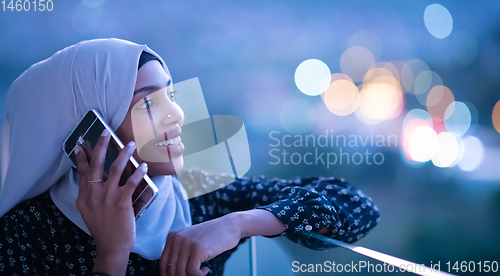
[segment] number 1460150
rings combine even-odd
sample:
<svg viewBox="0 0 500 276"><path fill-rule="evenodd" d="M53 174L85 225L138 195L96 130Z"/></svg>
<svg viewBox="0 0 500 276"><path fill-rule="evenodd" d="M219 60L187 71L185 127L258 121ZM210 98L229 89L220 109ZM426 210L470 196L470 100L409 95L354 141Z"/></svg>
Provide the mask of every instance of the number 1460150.
<svg viewBox="0 0 500 276"><path fill-rule="evenodd" d="M4 0L1 2L3 6L3 11L31 11L29 10L38 11L52 11L53 9L53 5L54 5L52 0L36 0L32 1L26 0L12 0L8 1Z"/></svg>

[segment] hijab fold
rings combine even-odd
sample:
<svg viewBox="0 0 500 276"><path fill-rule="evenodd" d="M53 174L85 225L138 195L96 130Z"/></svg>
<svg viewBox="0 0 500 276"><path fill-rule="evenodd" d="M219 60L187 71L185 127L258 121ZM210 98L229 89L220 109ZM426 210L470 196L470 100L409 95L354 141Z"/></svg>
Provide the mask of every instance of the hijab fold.
<svg viewBox="0 0 500 276"><path fill-rule="evenodd" d="M89 234L81 216L75 205L78 194L78 171L72 167L72 162L62 149L63 142L70 134L89 109L97 109L113 130L117 129L124 120L132 100L140 55L144 51L157 57L161 62L165 71L169 74L168 70L160 56L146 46L119 39L112 38L83 41L57 52L49 58L33 65L17 78L11 86L6 97L6 111L2 129L1 184L0 197L0 217L19 203L37 196L50 189L50 196L58 208L76 225ZM140 219L136 220L136 239L133 251L150 260L159 259L169 231L174 231L191 225L191 216L184 189L175 177L167 176L151 177L159 190L158 197Z"/></svg>

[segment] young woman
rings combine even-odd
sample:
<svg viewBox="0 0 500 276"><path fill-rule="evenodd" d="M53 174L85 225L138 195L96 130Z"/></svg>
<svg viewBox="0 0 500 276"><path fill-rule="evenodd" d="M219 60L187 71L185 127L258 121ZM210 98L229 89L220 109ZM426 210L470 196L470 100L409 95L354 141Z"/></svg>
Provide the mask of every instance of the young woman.
<svg viewBox="0 0 500 276"><path fill-rule="evenodd" d="M251 236L285 236L312 249L324 249L327 245L300 234L307 230L351 243L360 239L377 224L379 216L376 206L356 188L337 178L310 177L290 180L242 177L215 191L187 200L183 196L184 189L175 174L182 173L193 183L227 183L227 177L196 170L183 171L182 142L175 138L181 134L184 115L181 109L169 95L172 88L171 76L162 58L146 46L117 39L98 39L81 42L59 51L49 58L30 67L12 85L7 96L2 145L2 187L0 201L0 273L6 275L152 275L222 275L225 262L238 245ZM61 144L89 109L97 109L126 146L114 162L107 180L103 179L103 162L110 134L103 131L91 158L83 149L75 148L78 169L72 168L70 160L61 149ZM174 200L156 200L140 219L135 221L131 198L138 181L147 173L159 189L159 197ZM155 115L154 128L169 138L170 160L153 159L157 155L160 159L166 143L147 143L138 154L135 143L142 132L140 127L150 123L151 112ZM134 156L141 165L122 187L117 184L129 156Z"/></svg>

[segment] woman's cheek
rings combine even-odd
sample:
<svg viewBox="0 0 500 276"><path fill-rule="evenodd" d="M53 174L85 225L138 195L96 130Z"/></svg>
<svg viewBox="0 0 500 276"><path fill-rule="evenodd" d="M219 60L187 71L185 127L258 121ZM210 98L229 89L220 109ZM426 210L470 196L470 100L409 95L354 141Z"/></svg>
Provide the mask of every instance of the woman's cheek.
<svg viewBox="0 0 500 276"><path fill-rule="evenodd" d="M155 138L153 129L151 128L151 124L148 120L144 120L144 119L137 116L132 116L132 134L138 150L141 150L147 143Z"/></svg>

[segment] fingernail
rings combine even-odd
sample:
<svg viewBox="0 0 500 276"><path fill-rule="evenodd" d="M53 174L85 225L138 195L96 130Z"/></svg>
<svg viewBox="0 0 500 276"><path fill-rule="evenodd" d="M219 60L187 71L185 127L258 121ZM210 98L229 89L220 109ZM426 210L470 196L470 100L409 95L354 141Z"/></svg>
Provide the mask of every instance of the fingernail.
<svg viewBox="0 0 500 276"><path fill-rule="evenodd" d="M147 163L143 163L140 165L142 170L146 172L147 172L148 167Z"/></svg>
<svg viewBox="0 0 500 276"><path fill-rule="evenodd" d="M76 145L78 146L75 146L74 150L74 154L77 155L80 151L80 146Z"/></svg>
<svg viewBox="0 0 500 276"><path fill-rule="evenodd" d="M102 137L104 137L108 136L109 132L109 130L105 128L101 134Z"/></svg>
<svg viewBox="0 0 500 276"><path fill-rule="evenodd" d="M135 148L135 142L134 141L130 141L128 144L128 146L133 148L134 146Z"/></svg>

